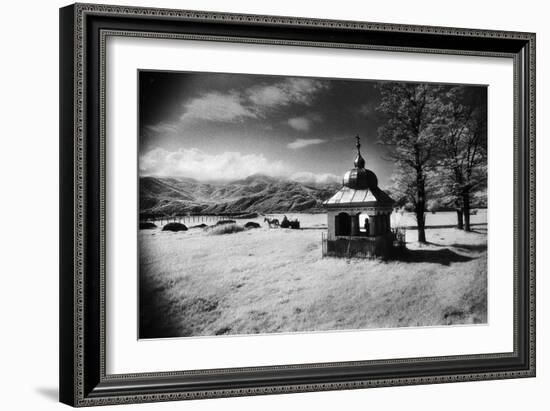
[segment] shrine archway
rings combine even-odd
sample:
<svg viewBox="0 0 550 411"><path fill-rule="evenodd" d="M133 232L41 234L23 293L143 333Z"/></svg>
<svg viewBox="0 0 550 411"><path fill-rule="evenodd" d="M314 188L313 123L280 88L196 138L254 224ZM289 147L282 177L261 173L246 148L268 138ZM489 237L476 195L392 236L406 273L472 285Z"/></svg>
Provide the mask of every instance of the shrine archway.
<svg viewBox="0 0 550 411"><path fill-rule="evenodd" d="M335 234L338 236L347 236L351 235L351 216L347 213L343 212L336 215L335 220Z"/></svg>

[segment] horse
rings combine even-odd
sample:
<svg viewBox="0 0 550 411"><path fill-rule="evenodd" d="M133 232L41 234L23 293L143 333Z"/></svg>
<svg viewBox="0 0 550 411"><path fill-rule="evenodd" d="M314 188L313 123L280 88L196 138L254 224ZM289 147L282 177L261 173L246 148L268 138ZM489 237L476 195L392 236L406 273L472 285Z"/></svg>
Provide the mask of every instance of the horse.
<svg viewBox="0 0 550 411"><path fill-rule="evenodd" d="M265 219L264 217L264 222L267 222L269 226L269 228L272 228L272 226L279 227L280 225L279 220L275 218L271 219L266 217Z"/></svg>

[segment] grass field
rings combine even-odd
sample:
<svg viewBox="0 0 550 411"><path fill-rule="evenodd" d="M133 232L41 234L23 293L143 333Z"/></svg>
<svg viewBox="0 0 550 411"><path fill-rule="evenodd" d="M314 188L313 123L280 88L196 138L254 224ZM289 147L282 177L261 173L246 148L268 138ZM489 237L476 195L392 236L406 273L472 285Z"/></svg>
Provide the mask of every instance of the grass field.
<svg viewBox="0 0 550 411"><path fill-rule="evenodd" d="M487 258L486 215L483 209L472 217L474 232L468 233L452 228L456 218L454 213L427 214L427 246L416 243L416 230L407 230L407 253L398 260L390 261L332 258L321 258L321 234L326 226L326 214L288 214L288 218L299 218L304 230L268 229L262 218L238 222L243 225L248 221L262 222L262 228L220 235L209 235L208 230L198 228L183 232L162 232L160 228L140 231L140 338L310 331L483 323L487 322ZM415 225L411 215L399 216L401 225Z"/></svg>

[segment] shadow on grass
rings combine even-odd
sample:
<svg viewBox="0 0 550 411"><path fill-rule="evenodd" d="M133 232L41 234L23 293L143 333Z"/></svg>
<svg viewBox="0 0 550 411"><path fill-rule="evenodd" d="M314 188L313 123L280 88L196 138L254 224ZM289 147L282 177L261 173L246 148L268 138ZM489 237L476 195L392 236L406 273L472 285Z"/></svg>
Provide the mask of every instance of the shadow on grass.
<svg viewBox="0 0 550 411"><path fill-rule="evenodd" d="M462 244L456 243L449 246L459 250L470 251L478 252L482 252L487 250L487 244Z"/></svg>
<svg viewBox="0 0 550 411"><path fill-rule="evenodd" d="M445 225L427 225L426 224L425 229L442 229L453 228L457 228L457 224L447 224ZM470 226L473 227L480 227L487 226L487 223L471 223ZM406 226L402 228L404 228L412 230L417 230L419 226L415 225L410 225L412 226ZM475 232L475 229L470 231Z"/></svg>
<svg viewBox="0 0 550 411"><path fill-rule="evenodd" d="M443 244L431 242L427 242L426 244L441 247L452 248L464 252L476 252L480 253L486 251L488 247L486 243L484 244L463 244L459 243L447 244Z"/></svg>
<svg viewBox="0 0 550 411"><path fill-rule="evenodd" d="M408 249L399 255L396 256L391 260L409 263L435 263L448 266L452 263L459 262L467 262L473 260L474 258L456 253L448 248L436 250L426 250L420 249L412 250Z"/></svg>

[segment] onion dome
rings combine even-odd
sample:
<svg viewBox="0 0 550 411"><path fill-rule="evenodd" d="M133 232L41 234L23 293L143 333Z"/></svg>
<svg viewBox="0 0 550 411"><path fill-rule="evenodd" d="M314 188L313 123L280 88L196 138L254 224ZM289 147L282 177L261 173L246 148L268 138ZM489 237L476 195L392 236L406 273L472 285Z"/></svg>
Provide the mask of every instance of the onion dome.
<svg viewBox="0 0 550 411"><path fill-rule="evenodd" d="M357 190L369 189L372 190L378 188L378 181L375 173L368 169L365 169L365 161L360 152L360 141L359 136L356 136L357 142L356 141L357 156L354 162L354 168L345 173L343 180L343 185L350 188Z"/></svg>

